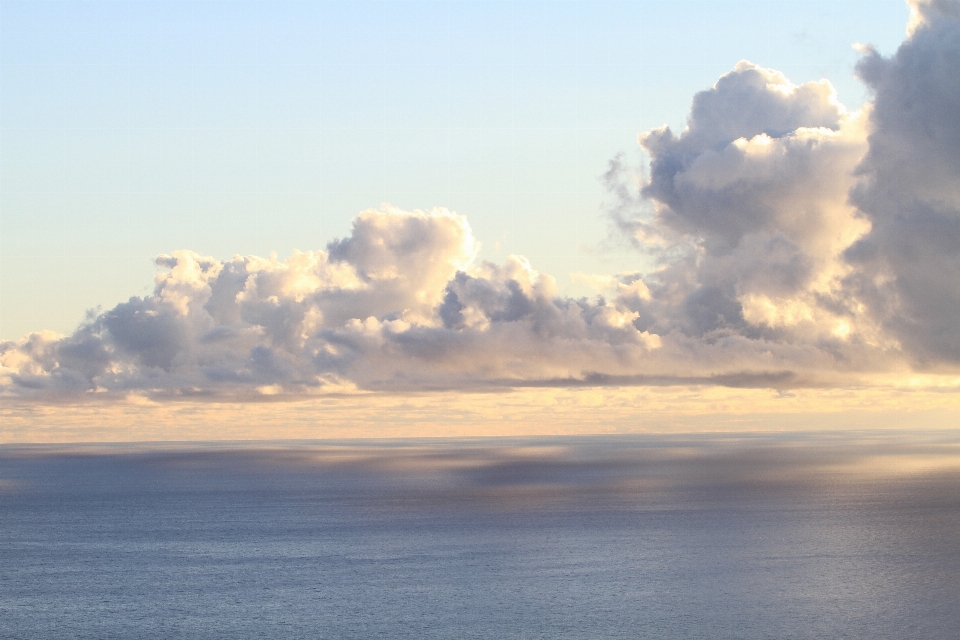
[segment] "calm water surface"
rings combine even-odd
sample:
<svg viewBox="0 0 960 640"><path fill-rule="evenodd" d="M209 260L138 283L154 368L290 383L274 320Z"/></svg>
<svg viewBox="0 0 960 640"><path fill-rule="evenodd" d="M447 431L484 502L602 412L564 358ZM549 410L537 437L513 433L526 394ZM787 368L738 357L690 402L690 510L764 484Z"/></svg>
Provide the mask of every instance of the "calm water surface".
<svg viewBox="0 0 960 640"><path fill-rule="evenodd" d="M0 446L0 638L712 638L960 638L960 433L888 433L671 436L283 443Z"/></svg>

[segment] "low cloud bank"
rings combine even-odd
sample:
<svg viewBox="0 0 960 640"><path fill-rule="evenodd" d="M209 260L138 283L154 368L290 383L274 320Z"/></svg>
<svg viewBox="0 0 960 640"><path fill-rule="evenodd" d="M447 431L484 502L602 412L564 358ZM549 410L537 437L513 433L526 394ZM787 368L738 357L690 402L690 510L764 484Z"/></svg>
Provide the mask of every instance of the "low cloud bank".
<svg viewBox="0 0 960 640"><path fill-rule="evenodd" d="M134 298L94 317L69 337L40 332L2 346L3 383L6 393L43 395L50 392L145 391L159 395L254 395L326 393L385 388L463 387L490 380L515 381L547 377L576 377L594 369L624 374L660 343L658 337L634 327L637 314L615 303L558 298L553 278L536 273L522 257L511 257L503 264L475 263L478 246L465 217L440 209L425 213L384 208L359 214L349 237L330 243L325 251L295 253L285 261L249 256L223 261L184 250L156 260L165 271L157 277L154 295Z"/></svg>
<svg viewBox="0 0 960 640"><path fill-rule="evenodd" d="M658 267L651 272L597 277L613 287L608 298L575 299L558 295L555 280L516 255L499 264L476 261L479 246L464 216L441 209L407 212L388 207L359 214L348 237L330 243L323 251L296 253L284 261L243 255L224 261L183 250L159 257L155 291L93 316L69 337L42 332L0 345L0 394L43 399L95 392L243 398L387 390L465 389L504 386L711 384L776 388L859 384L865 376L903 371L953 372L960 363L960 53L960 3L916 2L909 37L890 59L867 48L857 70L876 98L857 112L844 110L828 81L794 85L779 72L744 62L694 98L686 129L678 135L664 126L639 137L651 160L649 178L636 187L616 162L607 177L621 199L611 214L624 238L655 257Z"/></svg>

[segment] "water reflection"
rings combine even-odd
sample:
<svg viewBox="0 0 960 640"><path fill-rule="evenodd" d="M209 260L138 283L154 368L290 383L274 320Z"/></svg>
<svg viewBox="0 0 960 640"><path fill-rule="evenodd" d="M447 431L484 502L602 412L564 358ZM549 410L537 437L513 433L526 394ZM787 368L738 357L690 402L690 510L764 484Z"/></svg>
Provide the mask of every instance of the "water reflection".
<svg viewBox="0 0 960 640"><path fill-rule="evenodd" d="M497 439L51 446L4 446L0 457L0 632L16 637L72 636L319 637L615 637L685 638L948 637L960 620L960 434L953 432L812 433Z"/></svg>

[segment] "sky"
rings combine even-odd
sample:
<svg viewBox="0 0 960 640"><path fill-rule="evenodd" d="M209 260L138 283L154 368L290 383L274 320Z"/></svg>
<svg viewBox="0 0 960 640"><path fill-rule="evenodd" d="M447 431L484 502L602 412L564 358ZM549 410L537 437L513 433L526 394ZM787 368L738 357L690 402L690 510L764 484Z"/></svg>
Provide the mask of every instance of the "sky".
<svg viewBox="0 0 960 640"><path fill-rule="evenodd" d="M0 7L0 339L0 441L608 432L637 430L954 424L960 383L960 120L960 5L952 0L901 2L715 2L1 2Z"/></svg>

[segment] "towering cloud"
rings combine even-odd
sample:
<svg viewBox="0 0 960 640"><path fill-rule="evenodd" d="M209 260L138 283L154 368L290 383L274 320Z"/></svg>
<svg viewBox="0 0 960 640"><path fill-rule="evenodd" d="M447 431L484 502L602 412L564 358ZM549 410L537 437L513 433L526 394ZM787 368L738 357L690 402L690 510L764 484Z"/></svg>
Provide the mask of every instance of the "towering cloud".
<svg viewBox="0 0 960 640"><path fill-rule="evenodd" d="M660 334L675 328L694 337L731 334L780 340L789 335L847 340L852 326L862 322L839 289L846 269L840 254L868 228L846 200L855 179L851 171L865 151L862 114L849 114L837 103L833 89L826 81L795 86L779 73L743 61L712 88L695 96L686 131L677 137L668 127L641 135L641 142L652 158L650 179L641 192L655 203L655 217L640 227L670 240L661 252L664 268L644 278L653 296L638 311L649 310L650 321Z"/></svg>
<svg viewBox="0 0 960 640"><path fill-rule="evenodd" d="M330 243L324 251L295 253L285 261L247 256L224 261L183 251L159 257L155 291L95 315L69 337L40 332L0 346L0 394L41 398L100 392L245 398L263 395L530 385L711 383L784 389L801 385L862 384L862 376L914 367L952 367L960 363L960 34L960 3L941 0L915 3L910 36L891 59L868 49L857 69L876 99L856 112L845 111L827 80L796 85L777 72L744 61L694 98L686 129L678 134L665 127L640 135L651 162L648 181L620 195L640 206L616 211L618 226L638 248L655 255L658 267L649 273L617 274L613 296L588 300L559 296L554 280L515 255L500 264L476 262L479 247L465 218L445 210L405 212L387 207L359 214L348 237Z"/></svg>
<svg viewBox="0 0 960 640"><path fill-rule="evenodd" d="M936 0L915 2L910 36L891 59L869 49L858 67L859 75L876 94L872 110L868 153L858 171L862 180L851 197L872 228L845 254L855 269L848 278L849 285L868 305L884 328L902 344L918 362L927 366L960 362L960 3Z"/></svg>

